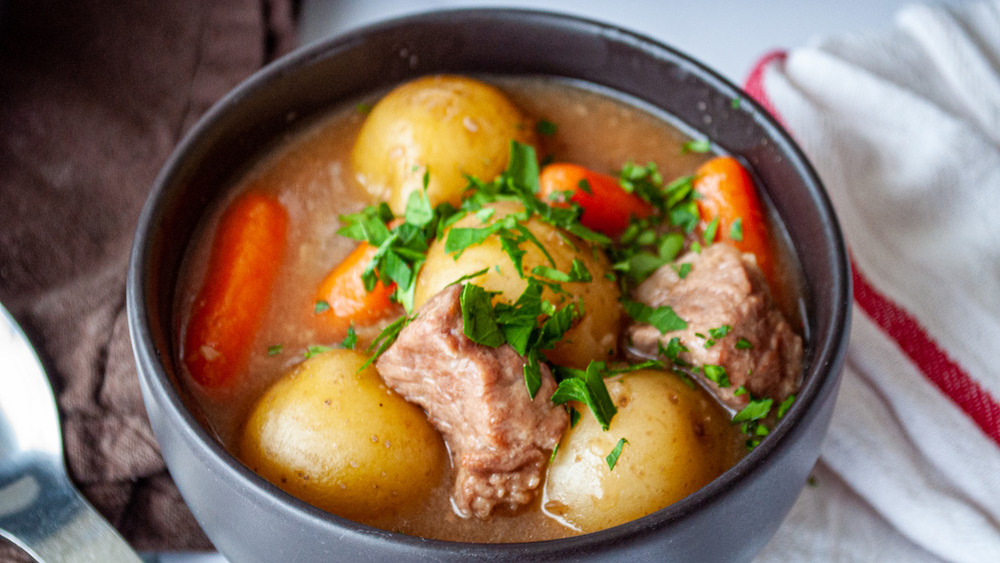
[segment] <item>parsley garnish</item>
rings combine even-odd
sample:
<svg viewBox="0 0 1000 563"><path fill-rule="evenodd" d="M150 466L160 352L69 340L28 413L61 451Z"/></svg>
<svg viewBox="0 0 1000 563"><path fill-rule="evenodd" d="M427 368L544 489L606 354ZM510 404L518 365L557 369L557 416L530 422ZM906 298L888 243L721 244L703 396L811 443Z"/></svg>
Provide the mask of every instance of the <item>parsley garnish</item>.
<svg viewBox="0 0 1000 563"><path fill-rule="evenodd" d="M623 450L624 445L628 444L628 442L625 438L621 438L617 443L613 450L605 458L609 467L609 471L613 471Z"/></svg>
<svg viewBox="0 0 1000 563"><path fill-rule="evenodd" d="M308 359L333 349L327 346L319 345L309 345L304 353L304 358Z"/></svg>
<svg viewBox="0 0 1000 563"><path fill-rule="evenodd" d="M719 224L719 217L717 216L712 219L706 227L703 235L703 239L706 246L711 245L714 240L715 240Z"/></svg>
<svg viewBox="0 0 1000 563"><path fill-rule="evenodd" d="M374 245L377 249L362 275L362 280L367 291L371 291L378 280L385 280L386 284L393 282L397 287L392 297L403 306L408 313L412 312L416 276L424 262L430 242L457 212L449 203L432 208L426 195L426 190L429 180L429 171L425 171L423 182L424 189L412 192L408 198L403 221L391 229L386 226L396 218L386 203L370 206L358 213L341 216L343 227L338 230L338 234Z"/></svg>
<svg viewBox="0 0 1000 563"><path fill-rule="evenodd" d="M747 421L756 421L765 418L770 412L773 402L771 398L761 399L762 400L751 399L747 405L733 417L732 422L735 423Z"/></svg>
<svg viewBox="0 0 1000 563"><path fill-rule="evenodd" d="M720 365L707 364L702 367L702 371L706 378L715 383L718 387L723 388L729 387L731 384L725 367Z"/></svg>
<svg viewBox="0 0 1000 563"><path fill-rule="evenodd" d="M535 128L537 133L547 136L551 136L555 134L557 130L556 124L544 119L540 119L536 124Z"/></svg>
<svg viewBox="0 0 1000 563"><path fill-rule="evenodd" d="M314 314L319 314L324 312L330 309L330 305L327 301L323 300L317 300L314 306Z"/></svg>
<svg viewBox="0 0 1000 563"><path fill-rule="evenodd" d="M365 351L370 352L375 351L364 364L359 369L360 372L371 364L395 341L399 334L416 316L403 315L385 327Z"/></svg>
<svg viewBox="0 0 1000 563"><path fill-rule="evenodd" d="M357 342L357 335L355 331L353 323L348 327L347 333L344 339L340 342L340 346L345 349L353 350Z"/></svg>
<svg viewBox="0 0 1000 563"><path fill-rule="evenodd" d="M626 312L630 317L638 322L650 324L657 328L661 334L665 334L670 331L681 330L687 328L687 322L680 318L670 306L660 306L655 309L643 303L633 301L626 299L622 299L622 303Z"/></svg>
<svg viewBox="0 0 1000 563"><path fill-rule="evenodd" d="M706 139L702 139L698 140L692 140L685 142L682 146L682 153L706 153L711 151L711 143Z"/></svg>
<svg viewBox="0 0 1000 563"><path fill-rule="evenodd" d="M495 293L487 291L478 285L468 283L463 286L460 298L464 334L472 341L490 347L496 347L502 345L506 340L495 319L493 313L492 299Z"/></svg>
<svg viewBox="0 0 1000 563"><path fill-rule="evenodd" d="M278 355L282 353L283 347L280 343L276 345L272 345L267 348L267 354L270 356Z"/></svg>
<svg viewBox="0 0 1000 563"><path fill-rule="evenodd" d="M729 233L729 238L734 241L738 242L743 240L742 218L740 217L735 220L731 225Z"/></svg>
<svg viewBox="0 0 1000 563"><path fill-rule="evenodd" d="M752 349L753 345L750 341L745 338L740 337L737 341L735 345L735 349L741 350Z"/></svg>
<svg viewBox="0 0 1000 563"><path fill-rule="evenodd" d="M782 419L794 402L796 398L795 394L791 394L783 400L779 405L776 413L777 419Z"/></svg>
<svg viewBox="0 0 1000 563"><path fill-rule="evenodd" d="M581 370L557 366L555 370L557 379L560 379L557 389L553 394L550 400L557 405L573 401L581 402L588 406L604 431L608 430L612 417L617 413L617 409L610 397L604 381L606 366L605 362L591 361L586 370Z"/></svg>

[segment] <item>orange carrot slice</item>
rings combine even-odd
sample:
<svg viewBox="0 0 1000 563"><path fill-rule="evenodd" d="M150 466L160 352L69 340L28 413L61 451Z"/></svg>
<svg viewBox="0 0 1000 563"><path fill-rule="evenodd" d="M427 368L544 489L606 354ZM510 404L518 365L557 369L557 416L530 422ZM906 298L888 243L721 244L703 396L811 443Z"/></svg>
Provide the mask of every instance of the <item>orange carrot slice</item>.
<svg viewBox="0 0 1000 563"><path fill-rule="evenodd" d="M206 276L195 301L185 334L184 361L193 379L202 386L213 388L231 385L246 369L254 340L262 321L286 246L288 217L285 209L276 198L257 192L248 192L232 202L222 215L213 242Z"/></svg>
<svg viewBox="0 0 1000 563"><path fill-rule="evenodd" d="M632 216L643 218L652 214L653 210L651 205L637 196L624 190L613 176L593 171L579 165L566 163L553 163L544 167L539 176L539 197L551 205L559 205L560 193L571 192L569 200L577 203L584 209L579 221L586 227L612 237L620 235L628 225Z"/></svg>

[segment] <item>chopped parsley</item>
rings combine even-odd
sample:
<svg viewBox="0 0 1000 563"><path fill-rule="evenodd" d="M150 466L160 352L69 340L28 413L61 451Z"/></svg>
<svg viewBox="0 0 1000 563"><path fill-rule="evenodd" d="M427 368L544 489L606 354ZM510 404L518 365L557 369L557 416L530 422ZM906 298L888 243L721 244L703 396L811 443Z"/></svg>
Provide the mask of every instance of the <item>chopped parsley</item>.
<svg viewBox="0 0 1000 563"><path fill-rule="evenodd" d="M331 350L333 349L327 346L319 345L308 345L304 354L304 358L309 359L315 356Z"/></svg>
<svg viewBox="0 0 1000 563"><path fill-rule="evenodd" d="M676 272L680 279L685 279L690 272L691 272L692 266L690 262L684 262L677 267Z"/></svg>
<svg viewBox="0 0 1000 563"><path fill-rule="evenodd" d="M629 443L625 437L619 439L616 445L611 452L607 455L605 459L609 467L609 471L613 471L622 453L624 446Z"/></svg>
<svg viewBox="0 0 1000 563"><path fill-rule="evenodd" d="M403 315L385 327L366 349L371 355L367 361L359 368L359 372L372 364L396 339L401 331L416 317L414 316Z"/></svg>
<svg viewBox="0 0 1000 563"><path fill-rule="evenodd" d="M729 237L731 240L739 242L743 240L742 218L740 216L731 224L729 233Z"/></svg>
<svg viewBox="0 0 1000 563"><path fill-rule="evenodd" d="M753 345L750 341L742 337L737 340L735 347L736 349L741 350L753 349Z"/></svg>
<svg viewBox="0 0 1000 563"><path fill-rule="evenodd" d="M314 314L319 314L329 310L331 307L328 301L322 300L317 300L314 306Z"/></svg>
<svg viewBox="0 0 1000 563"><path fill-rule="evenodd" d="M353 350L355 348L357 341L357 335L355 331L353 323L348 327L347 333L344 339L340 342L340 346L345 349Z"/></svg>
<svg viewBox="0 0 1000 563"><path fill-rule="evenodd" d="M662 334L677 330L684 330L687 326L687 322L680 318L670 306L662 306L653 308L643 303L633 301L623 298L622 303L627 314L635 321L653 325Z"/></svg>
<svg viewBox="0 0 1000 563"><path fill-rule="evenodd" d="M760 400L751 399L747 405L733 417L732 422L737 423L747 421L756 421L765 418L770 412L773 403L773 399L768 398Z"/></svg>
<svg viewBox="0 0 1000 563"><path fill-rule="evenodd" d="M732 424L739 424L741 432L747 436L746 445L747 449L751 450L757 446L763 438L770 433L769 427L764 423L764 419L771 413L773 402L772 398L757 399L741 386L737 391L742 389L749 398L747 405L732 418Z"/></svg>
<svg viewBox="0 0 1000 563"><path fill-rule="evenodd" d="M782 419L794 402L796 398L796 394L791 394L787 397L779 404L776 415L777 419Z"/></svg>
<svg viewBox="0 0 1000 563"><path fill-rule="evenodd" d="M711 151L711 143L706 139L701 139L697 140L692 140L685 142L682 146L682 153L707 153Z"/></svg>
<svg viewBox="0 0 1000 563"><path fill-rule="evenodd" d="M702 368L702 372L705 376L708 379L721 388L726 388L731 386L731 384L726 370L724 366L711 364L705 364Z"/></svg>
<svg viewBox="0 0 1000 563"><path fill-rule="evenodd" d="M536 124L535 129L538 134L546 136L550 136L554 135L557 131L557 125L545 119L540 119Z"/></svg>
<svg viewBox="0 0 1000 563"><path fill-rule="evenodd" d="M550 399L555 405L564 404L570 401L580 402L588 406L603 430L607 430L613 417L618 411L611 398L604 381L606 375L607 365L603 362L591 361L585 370L556 366L554 371L559 385Z"/></svg>
<svg viewBox="0 0 1000 563"><path fill-rule="evenodd" d="M719 218L720 217L716 216L709 222L704 231L703 235L703 239L706 246L710 246L715 239L719 225Z"/></svg>
<svg viewBox="0 0 1000 563"><path fill-rule="evenodd" d="M272 345L267 348L267 353L269 356L273 356L281 354L283 350L283 346L280 344L275 344L277 345Z"/></svg>

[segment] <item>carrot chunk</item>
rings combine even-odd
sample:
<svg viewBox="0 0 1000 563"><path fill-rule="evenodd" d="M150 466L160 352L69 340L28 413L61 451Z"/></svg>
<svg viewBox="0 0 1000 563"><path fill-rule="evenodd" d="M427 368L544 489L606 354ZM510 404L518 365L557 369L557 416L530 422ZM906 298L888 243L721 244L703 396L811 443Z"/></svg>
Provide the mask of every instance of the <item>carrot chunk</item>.
<svg viewBox="0 0 1000 563"><path fill-rule="evenodd" d="M387 285L378 280L370 292L366 290L362 277L367 266L377 251L375 246L362 242L340 263L328 274L318 287L314 310L323 323L336 330L344 330L351 324L368 325L396 311L392 299L396 286L393 282Z"/></svg>
<svg viewBox="0 0 1000 563"><path fill-rule="evenodd" d="M760 267L772 289L778 288L778 275L773 242L767 223L763 206L757 194L752 178L744 167L734 157L720 156L707 161L697 169L693 187L700 197L697 201L702 221L707 225L717 219L714 241L727 240L743 252L754 254Z"/></svg>
<svg viewBox="0 0 1000 563"><path fill-rule="evenodd" d="M620 235L628 226L632 215L642 218L652 215L653 209L651 205L637 196L624 190L613 176L593 171L578 165L566 163L553 163L544 167L539 176L539 197L552 206L566 201L564 194L569 195L569 200L577 203L584 209L579 221L586 227L612 237Z"/></svg>
<svg viewBox="0 0 1000 563"><path fill-rule="evenodd" d="M222 215L212 245L206 276L195 301L185 334L184 361L193 379L200 385L211 388L228 386L235 382L246 369L254 340L262 321L286 246L288 218L286 210L277 199L252 190L232 202Z"/></svg>

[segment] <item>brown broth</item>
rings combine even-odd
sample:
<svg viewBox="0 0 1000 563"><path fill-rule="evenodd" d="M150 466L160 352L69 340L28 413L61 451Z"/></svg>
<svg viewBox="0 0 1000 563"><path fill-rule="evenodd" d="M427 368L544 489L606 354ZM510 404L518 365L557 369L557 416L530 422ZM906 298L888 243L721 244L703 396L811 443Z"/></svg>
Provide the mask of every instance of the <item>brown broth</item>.
<svg viewBox="0 0 1000 563"><path fill-rule="evenodd" d="M186 258L180 281L175 313L179 328L185 326L206 268L212 236L223 208L239 194L254 188L276 196L288 210L290 221L288 249L265 316L266 320L256 339L245 381L229 391L205 393L183 372L181 382L200 408L208 426L226 448L237 454L241 426L258 395L302 360L308 345L336 345L346 334L326 332L311 324L315 290L322 279L354 246L356 242L336 235L339 215L358 211L373 202L351 173L350 150L365 117L353 103L338 108L276 144L275 149L246 173L199 228ZM555 135L542 139L541 153L610 173L629 161L638 163L657 162L665 180L690 173L710 155L685 153L680 146L690 138L659 116L597 92L548 79L492 79L527 115L559 125ZM420 507L366 521L373 526L420 536L463 541L490 542L531 541L565 536L577 533L544 514L536 503L514 515L496 515L486 522L458 517L451 508L450 494L454 475L446 471L440 484ZM740 436L727 422L722 422L732 439L732 465L744 453ZM382 327L359 329L359 349L368 344ZM272 355L267 350L280 344L282 353ZM185 342L182 329L175 342Z"/></svg>

